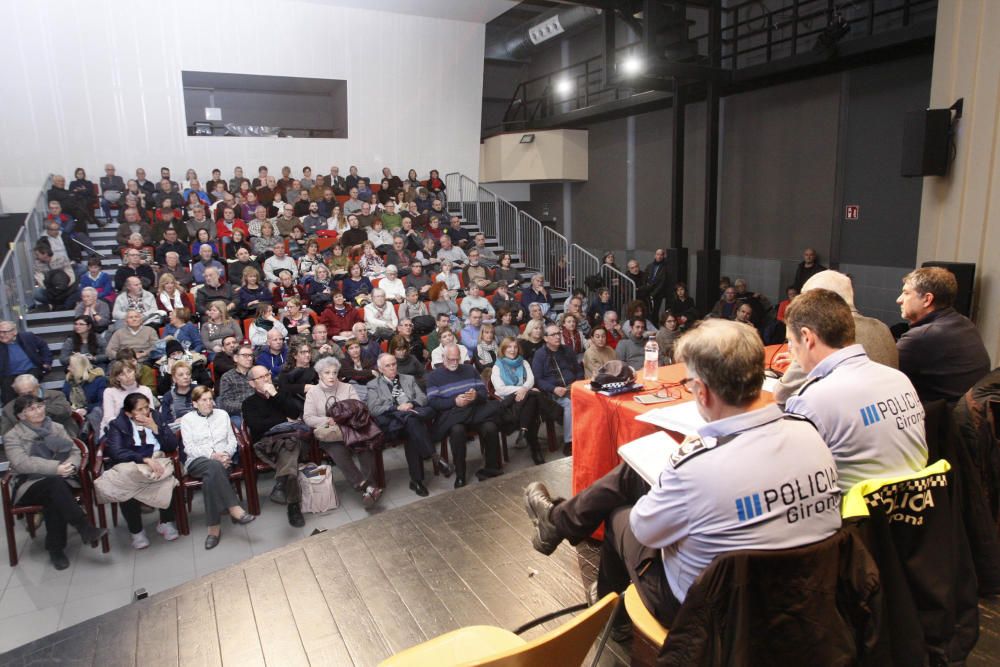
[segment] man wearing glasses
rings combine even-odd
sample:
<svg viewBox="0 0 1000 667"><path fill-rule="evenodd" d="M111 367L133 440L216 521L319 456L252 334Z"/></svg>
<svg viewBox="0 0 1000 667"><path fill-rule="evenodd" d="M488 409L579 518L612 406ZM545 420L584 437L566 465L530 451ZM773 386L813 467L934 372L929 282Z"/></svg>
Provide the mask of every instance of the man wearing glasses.
<svg viewBox="0 0 1000 667"><path fill-rule="evenodd" d="M18 333L16 325L9 321L0 321L0 384L0 403L5 404L18 396L13 387L13 380L19 375L27 373L33 375L40 380L51 369L52 355L47 343L33 333L27 331Z"/></svg>
<svg viewBox="0 0 1000 667"><path fill-rule="evenodd" d="M572 413L570 387L572 383L584 377L582 366L577 362L575 353L570 349L562 345L560 328L556 324L545 325L544 346L537 350L532 360L532 369L535 379L536 385L563 409L563 425L564 455L570 455L572 451Z"/></svg>
<svg viewBox="0 0 1000 667"><path fill-rule="evenodd" d="M778 550L811 544L831 536L841 525L837 469L827 445L807 420L785 415L776 404L758 408L764 369L764 346L754 330L734 322L712 318L681 337L676 348L677 359L686 364L689 377L682 383L690 390L700 415L708 422L676 448L653 488L624 463L569 500L552 499L544 485L535 481L524 490L527 511L535 525L534 549L550 555L564 538L576 545L604 523L605 530L597 581L597 597L624 590L632 581L646 607L668 629L694 580L717 556L731 551L751 549Z"/></svg>
<svg viewBox="0 0 1000 667"><path fill-rule="evenodd" d="M242 423L242 407L244 400L252 395L254 391L249 380L249 373L254 363L253 348L249 345L241 345L233 356L235 365L232 369L225 372L219 380L219 396L218 405L228 413L237 429Z"/></svg>
<svg viewBox="0 0 1000 667"><path fill-rule="evenodd" d="M270 494L270 499L274 502L287 505L288 523L294 527L303 527L305 523L300 507L301 492L298 482L298 463L301 456L308 448L307 441L299 435L308 436L310 429L301 422L302 407L291 392L279 393L273 383L271 371L262 366L256 365L251 368L247 378L252 393L242 402L242 414L258 457L275 468L275 485Z"/></svg>

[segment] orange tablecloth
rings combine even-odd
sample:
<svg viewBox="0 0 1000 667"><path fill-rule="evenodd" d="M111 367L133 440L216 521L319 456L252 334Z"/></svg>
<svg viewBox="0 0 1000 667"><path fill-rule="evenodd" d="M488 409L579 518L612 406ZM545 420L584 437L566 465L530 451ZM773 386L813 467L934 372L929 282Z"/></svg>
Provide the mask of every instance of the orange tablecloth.
<svg viewBox="0 0 1000 667"><path fill-rule="evenodd" d="M628 393L610 397L596 393L590 388L589 381L580 381L573 384L571 396L573 412L573 458L572 481L573 494L577 494L621 463L617 451L619 447L637 438L654 433L658 427L634 418L650 410L691 400L690 394L680 390L681 398L676 401L646 406L638 403L633 399L638 393ZM663 383L677 382L686 376L686 367L682 363L659 368L657 381L644 382L644 394L660 389ZM774 354L781 346L774 345L766 348L765 360L772 359ZM679 442L683 439L682 434L666 431ZM774 401L766 391L762 399ZM604 533L602 528L594 537L601 537ZM637 380L642 377L639 371Z"/></svg>

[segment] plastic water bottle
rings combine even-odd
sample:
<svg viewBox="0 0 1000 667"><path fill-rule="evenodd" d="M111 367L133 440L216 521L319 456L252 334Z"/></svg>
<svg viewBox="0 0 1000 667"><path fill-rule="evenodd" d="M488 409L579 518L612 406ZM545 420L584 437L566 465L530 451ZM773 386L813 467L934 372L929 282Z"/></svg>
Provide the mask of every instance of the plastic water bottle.
<svg viewBox="0 0 1000 667"><path fill-rule="evenodd" d="M658 368L659 356L659 350L658 345L653 334L649 334L646 341L644 349L643 379L646 381L656 381Z"/></svg>

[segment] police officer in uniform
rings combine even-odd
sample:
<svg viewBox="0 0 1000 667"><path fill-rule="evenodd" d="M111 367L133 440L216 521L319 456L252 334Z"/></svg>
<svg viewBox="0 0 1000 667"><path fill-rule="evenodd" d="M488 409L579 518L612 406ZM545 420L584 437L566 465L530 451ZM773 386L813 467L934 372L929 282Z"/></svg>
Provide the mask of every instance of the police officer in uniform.
<svg viewBox="0 0 1000 667"><path fill-rule="evenodd" d="M764 368L764 347L754 329L716 318L705 322L680 338L675 351L691 376L684 381L708 424L679 446L653 489L624 463L569 500L552 499L543 483L531 483L525 491L525 505L536 527L532 545L543 554L551 554L564 538L575 544L590 535L603 521L606 526L597 583L597 596L624 589L633 581L647 608L668 628L694 580L719 554L746 549L783 549L815 543L832 535L841 525L836 467L827 446L807 420L783 414L776 405L758 408Z"/></svg>
<svg viewBox="0 0 1000 667"><path fill-rule="evenodd" d="M786 402L786 410L811 420L829 447L837 466L841 490L846 494L854 484L867 479L910 474L926 467L928 454L924 424L924 410L914 385L904 373L871 360L862 345L855 343L855 322L849 305L835 292L823 288L805 291L789 305L786 315L789 351L807 374L805 384Z"/></svg>

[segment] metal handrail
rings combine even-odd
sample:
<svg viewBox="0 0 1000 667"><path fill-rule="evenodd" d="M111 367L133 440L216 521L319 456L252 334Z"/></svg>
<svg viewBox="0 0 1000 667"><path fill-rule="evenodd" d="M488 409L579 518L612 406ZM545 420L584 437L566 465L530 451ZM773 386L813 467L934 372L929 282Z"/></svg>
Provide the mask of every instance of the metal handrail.
<svg viewBox="0 0 1000 667"><path fill-rule="evenodd" d="M18 231L7 253L0 264L0 316L5 320L15 322L22 330L26 328L24 317L33 302L34 278L34 266L33 247L42 236L48 201L47 193L52 184L52 176L50 173L36 198L34 209L29 212L23 225Z"/></svg>
<svg viewBox="0 0 1000 667"><path fill-rule="evenodd" d="M585 287L586 278L600 273L612 291L612 302L621 307L635 298L636 288L634 281L615 267L607 267L606 274L598 257L585 248L575 243L569 243L567 238L554 229L546 226L502 197L458 172L446 174L446 183L449 190L456 194L448 202L450 212L461 212L469 223L476 224L487 237L495 239L504 250L516 257L528 271L541 273L554 291L562 292Z"/></svg>

